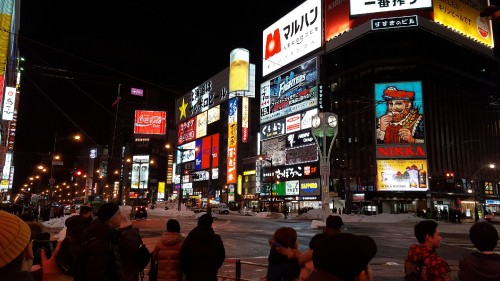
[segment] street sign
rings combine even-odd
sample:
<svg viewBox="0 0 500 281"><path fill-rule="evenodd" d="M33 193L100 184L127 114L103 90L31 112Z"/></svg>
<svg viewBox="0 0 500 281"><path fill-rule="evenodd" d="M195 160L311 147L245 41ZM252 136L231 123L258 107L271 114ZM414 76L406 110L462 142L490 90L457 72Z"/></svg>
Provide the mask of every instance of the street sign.
<svg viewBox="0 0 500 281"><path fill-rule="evenodd" d="M50 178L49 180L49 184L54 184L55 183L55 179L54 178Z"/></svg>
<svg viewBox="0 0 500 281"><path fill-rule="evenodd" d="M62 165L63 165L63 161L59 160L53 160L52 163L53 166Z"/></svg>

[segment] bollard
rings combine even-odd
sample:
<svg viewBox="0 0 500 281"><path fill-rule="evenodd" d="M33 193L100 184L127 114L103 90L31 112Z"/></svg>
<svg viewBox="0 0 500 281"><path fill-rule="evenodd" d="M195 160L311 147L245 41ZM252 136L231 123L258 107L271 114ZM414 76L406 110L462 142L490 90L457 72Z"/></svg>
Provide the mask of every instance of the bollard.
<svg viewBox="0 0 500 281"><path fill-rule="evenodd" d="M236 260L236 268L235 272L236 276L235 275L235 280L240 281L241 279L241 262L240 260Z"/></svg>

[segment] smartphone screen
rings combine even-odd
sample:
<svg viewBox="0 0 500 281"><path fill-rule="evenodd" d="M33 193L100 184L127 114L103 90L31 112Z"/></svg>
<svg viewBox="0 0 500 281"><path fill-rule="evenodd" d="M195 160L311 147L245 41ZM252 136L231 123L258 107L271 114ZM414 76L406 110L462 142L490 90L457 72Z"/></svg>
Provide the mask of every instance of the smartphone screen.
<svg viewBox="0 0 500 281"><path fill-rule="evenodd" d="M45 252L47 256L47 258L50 258L53 252L57 245L58 240L34 240L33 245L33 253L34 255L33 264L41 264L41 248L45 249Z"/></svg>

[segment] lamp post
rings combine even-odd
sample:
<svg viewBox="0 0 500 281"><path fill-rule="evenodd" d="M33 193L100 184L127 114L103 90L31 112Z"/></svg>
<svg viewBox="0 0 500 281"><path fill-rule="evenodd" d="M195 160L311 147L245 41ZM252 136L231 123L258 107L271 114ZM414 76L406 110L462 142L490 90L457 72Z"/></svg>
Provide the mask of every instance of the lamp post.
<svg viewBox="0 0 500 281"><path fill-rule="evenodd" d="M266 162L270 163L271 170L273 179L274 179L274 175L272 158L270 158L266 155L262 156L259 156L258 159L262 161L266 161ZM273 181L272 183L271 181L269 193L270 191L270 198L269 196L270 201L269 212L272 213L273 211L273 191L272 193L273 185Z"/></svg>
<svg viewBox="0 0 500 281"><path fill-rule="evenodd" d="M329 112L320 112L320 113L312 117L311 121L312 125L312 131L313 137L320 152L320 171L321 181L322 219L324 223L329 213L329 209L327 201L327 190L329 185L330 167L330 157L333 144L338 132L338 117L336 114ZM327 151L327 137L331 137L331 142ZM323 139L321 145L318 140L318 136Z"/></svg>
<svg viewBox="0 0 500 281"><path fill-rule="evenodd" d="M478 206L478 199L477 196L478 192L482 192L481 191L478 180L477 182L476 180L476 176L483 168L487 167L491 169L493 169L495 168L495 164L489 163L491 164L486 164L482 165L473 175L471 180L476 181L476 188L474 194L474 198L475 210L474 208L475 219L476 223L479 219L479 214L477 204ZM483 204L483 209L482 211L484 217L485 211L485 207ZM479 201L483 201L484 203L484 198L478 198L480 199Z"/></svg>
<svg viewBox="0 0 500 281"><path fill-rule="evenodd" d="M63 165L63 163L60 159L60 156L56 155L56 148L58 137L57 131L54 135L53 150L52 149L51 162L50 177L49 181L50 189L49 196L49 200L52 201L53 189L53 185L54 185L56 181L54 177L54 166ZM69 137L75 140L80 140L81 136L77 134ZM58 139L69 138L67 137L62 137Z"/></svg>

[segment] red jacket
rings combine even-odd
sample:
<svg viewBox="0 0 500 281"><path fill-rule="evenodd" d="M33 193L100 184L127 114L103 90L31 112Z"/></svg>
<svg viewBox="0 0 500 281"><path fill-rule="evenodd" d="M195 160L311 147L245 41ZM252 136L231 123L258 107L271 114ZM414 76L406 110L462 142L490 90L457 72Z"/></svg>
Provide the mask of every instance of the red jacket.
<svg viewBox="0 0 500 281"><path fill-rule="evenodd" d="M405 262L405 274L407 275L416 270L417 265L422 265L421 281L451 281L450 272L450 268L447 262L437 254L436 250L432 248L419 244L414 244L410 246Z"/></svg>

